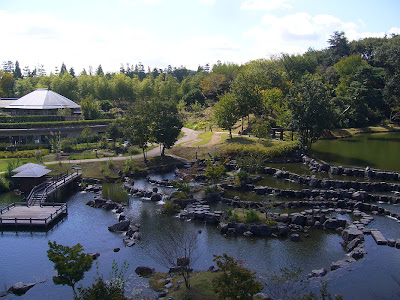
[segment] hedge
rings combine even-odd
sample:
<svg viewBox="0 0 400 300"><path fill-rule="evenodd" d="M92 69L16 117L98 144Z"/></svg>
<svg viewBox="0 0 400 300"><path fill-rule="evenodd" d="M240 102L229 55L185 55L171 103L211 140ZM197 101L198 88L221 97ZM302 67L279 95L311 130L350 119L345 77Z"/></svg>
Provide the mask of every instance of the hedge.
<svg viewBox="0 0 400 300"><path fill-rule="evenodd" d="M37 149L35 150L16 151L10 152L12 151L1 151L0 154L0 159L7 158L30 158L35 157L35 152L40 150L42 155L46 155L49 154L49 150L47 149Z"/></svg>
<svg viewBox="0 0 400 300"><path fill-rule="evenodd" d="M42 122L37 122L15 123L0 123L0 129L13 129L34 128L46 128L69 127L81 126L100 125L104 125L108 124L112 122L112 120L108 119L101 119L99 120L88 120L74 121Z"/></svg>
<svg viewBox="0 0 400 300"><path fill-rule="evenodd" d="M259 144L255 145L227 145L222 151L224 155L236 157L237 156L260 155L265 156L271 158L283 156L290 154L299 149L301 145L296 141L291 142L286 142L270 147L266 147Z"/></svg>
<svg viewBox="0 0 400 300"><path fill-rule="evenodd" d="M48 144L20 144L12 145L12 147L11 148L9 143L0 143L0 151L8 151L13 150L11 151L20 150L37 150L38 148L43 149L50 149L52 145Z"/></svg>
<svg viewBox="0 0 400 300"><path fill-rule="evenodd" d="M40 122L57 122L64 121L65 117L64 116L52 115L36 115L16 116L4 115L0 115L0 123L19 123Z"/></svg>

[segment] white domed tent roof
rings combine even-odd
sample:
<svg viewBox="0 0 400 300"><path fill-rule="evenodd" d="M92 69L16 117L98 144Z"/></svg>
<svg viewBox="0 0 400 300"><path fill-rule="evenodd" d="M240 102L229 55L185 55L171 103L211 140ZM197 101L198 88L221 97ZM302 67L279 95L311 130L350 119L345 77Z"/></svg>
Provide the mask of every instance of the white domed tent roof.
<svg viewBox="0 0 400 300"><path fill-rule="evenodd" d="M54 109L67 108L76 109L81 107L71 100L59 94L47 89L38 89L24 96L10 104L5 108L12 109Z"/></svg>

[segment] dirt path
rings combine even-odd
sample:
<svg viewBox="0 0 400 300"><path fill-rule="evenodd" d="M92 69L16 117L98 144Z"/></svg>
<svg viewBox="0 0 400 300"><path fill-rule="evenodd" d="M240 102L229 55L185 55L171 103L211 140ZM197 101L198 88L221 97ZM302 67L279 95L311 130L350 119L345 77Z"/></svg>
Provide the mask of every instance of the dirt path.
<svg viewBox="0 0 400 300"><path fill-rule="evenodd" d="M70 160L52 161L42 163L45 165L55 164L60 162L63 163L70 163L74 164L90 162L99 162L112 160L113 161L118 161L131 159L142 158L144 154L135 154L137 155L127 156L108 157L92 159ZM182 144L197 138L199 132L188 128L182 128L184 136L179 139L174 145ZM150 150L146 153L148 158L149 157L157 156L161 154L160 147L155 148ZM186 160L177 156L172 156L178 159Z"/></svg>
<svg viewBox="0 0 400 300"><path fill-rule="evenodd" d="M185 143L180 146L189 147L201 147L199 148L205 147L209 147L214 145L220 142L221 140L222 132L213 132L212 136L209 142L205 144L199 146L195 146L195 144L203 140L201 139L196 139Z"/></svg>

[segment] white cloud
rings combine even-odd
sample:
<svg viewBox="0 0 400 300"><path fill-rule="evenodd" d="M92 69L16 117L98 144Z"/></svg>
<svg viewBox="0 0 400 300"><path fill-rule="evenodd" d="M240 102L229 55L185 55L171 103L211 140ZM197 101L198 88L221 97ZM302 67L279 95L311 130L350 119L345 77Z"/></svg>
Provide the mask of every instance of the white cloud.
<svg viewBox="0 0 400 300"><path fill-rule="evenodd" d="M244 10L262 10L269 11L277 9L288 9L293 7L290 4L291 0L247 0L242 3L242 4L240 8Z"/></svg>
<svg viewBox="0 0 400 300"><path fill-rule="evenodd" d="M347 37L351 40L356 37L360 38L363 34L358 32L360 25L352 22L344 22L332 15L317 15L313 16L307 13L297 13L279 17L269 14L265 15L262 19L261 24L245 32L243 36L248 39L253 40L254 44L251 50L253 54L261 56L277 54L284 52L291 53L301 53L305 51L310 47L321 49L327 47L327 41L334 31L344 31ZM367 33L370 37L372 33Z"/></svg>
<svg viewBox="0 0 400 300"><path fill-rule="evenodd" d="M148 5L159 4L165 1L166 0L122 0L123 3L129 5L134 5L143 4Z"/></svg>
<svg viewBox="0 0 400 300"><path fill-rule="evenodd" d="M206 4L213 4L217 1L215 0L197 0L200 2Z"/></svg>

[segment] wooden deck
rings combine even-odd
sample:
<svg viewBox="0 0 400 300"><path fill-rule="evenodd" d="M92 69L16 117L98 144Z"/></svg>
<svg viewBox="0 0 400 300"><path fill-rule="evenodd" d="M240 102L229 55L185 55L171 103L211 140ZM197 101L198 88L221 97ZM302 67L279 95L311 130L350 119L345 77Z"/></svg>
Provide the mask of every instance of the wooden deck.
<svg viewBox="0 0 400 300"><path fill-rule="evenodd" d="M25 227L47 228L55 224L57 220L59 220L68 213L67 207L66 203L46 203L48 196L67 186L70 183L81 176L81 172L77 170L71 173L66 172L54 178L34 187L25 202L15 202L0 210L0 228L27 228Z"/></svg>
<svg viewBox="0 0 400 300"><path fill-rule="evenodd" d="M47 227L51 225L56 220L67 214L67 207L66 203L57 203L49 205L44 205L26 206L26 202L18 202L12 204L1 210L0 223L0 228L9 227L24 227L28 226L35 227Z"/></svg>

